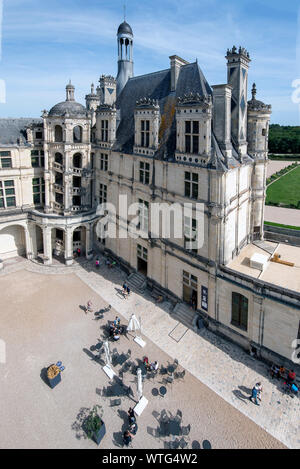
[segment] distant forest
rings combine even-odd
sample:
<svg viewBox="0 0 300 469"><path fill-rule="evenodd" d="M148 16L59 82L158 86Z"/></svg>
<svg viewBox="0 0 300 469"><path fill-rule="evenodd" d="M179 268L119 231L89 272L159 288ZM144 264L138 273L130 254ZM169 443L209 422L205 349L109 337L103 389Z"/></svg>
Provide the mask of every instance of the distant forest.
<svg viewBox="0 0 300 469"><path fill-rule="evenodd" d="M300 126L281 126L277 124L270 125L269 140L269 153L284 154L300 154Z"/></svg>

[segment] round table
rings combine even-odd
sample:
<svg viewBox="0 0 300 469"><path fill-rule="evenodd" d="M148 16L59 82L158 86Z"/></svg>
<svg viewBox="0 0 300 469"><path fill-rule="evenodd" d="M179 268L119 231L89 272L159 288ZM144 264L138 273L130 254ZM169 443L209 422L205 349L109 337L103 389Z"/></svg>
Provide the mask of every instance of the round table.
<svg viewBox="0 0 300 469"><path fill-rule="evenodd" d="M160 395L165 396L167 392L167 390L165 386L161 386L159 390L160 394Z"/></svg>
<svg viewBox="0 0 300 469"><path fill-rule="evenodd" d="M174 373L175 369L173 365L169 365L168 368L167 367L169 373L172 374Z"/></svg>

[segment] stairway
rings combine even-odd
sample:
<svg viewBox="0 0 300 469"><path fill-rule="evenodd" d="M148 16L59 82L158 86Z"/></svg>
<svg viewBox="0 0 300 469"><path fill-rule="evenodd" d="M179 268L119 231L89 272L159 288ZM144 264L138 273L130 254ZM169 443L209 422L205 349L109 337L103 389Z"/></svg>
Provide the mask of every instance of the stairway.
<svg viewBox="0 0 300 469"><path fill-rule="evenodd" d="M277 247L277 245L273 246L270 246L269 244L262 240L256 240L258 241L253 241L253 244L260 248L261 249L272 255L276 249Z"/></svg>
<svg viewBox="0 0 300 469"><path fill-rule="evenodd" d="M176 320L177 320L183 324L188 328L195 330L195 323L196 319L199 315L185 303L177 303L173 310L172 317Z"/></svg>
<svg viewBox="0 0 300 469"><path fill-rule="evenodd" d="M136 272L137 273L134 273L130 274L127 281L130 287L142 293L143 292L145 291L147 283L146 281L146 277L141 274Z"/></svg>

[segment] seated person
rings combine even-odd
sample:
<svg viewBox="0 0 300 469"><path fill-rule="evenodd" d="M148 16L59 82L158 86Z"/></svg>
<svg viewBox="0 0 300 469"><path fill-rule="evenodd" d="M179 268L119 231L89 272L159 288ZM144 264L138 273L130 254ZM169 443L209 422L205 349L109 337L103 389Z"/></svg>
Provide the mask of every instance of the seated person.
<svg viewBox="0 0 300 469"><path fill-rule="evenodd" d="M120 339L120 336L118 331L116 329L113 336L114 341L115 340L116 341Z"/></svg>
<svg viewBox="0 0 300 469"><path fill-rule="evenodd" d="M130 407L128 411L129 424L135 423L136 422L135 413L134 415L134 410Z"/></svg>
<svg viewBox="0 0 300 469"><path fill-rule="evenodd" d="M284 378L285 372L286 371L284 367L282 365L279 369L278 376L278 378Z"/></svg>
<svg viewBox="0 0 300 469"><path fill-rule="evenodd" d="M131 443L133 436L130 432L129 430L126 430L123 435L123 440L125 445L127 446Z"/></svg>
<svg viewBox="0 0 300 469"><path fill-rule="evenodd" d="M150 366L151 370L156 371L157 371L159 366L157 361L156 360L153 364L152 362Z"/></svg>
<svg viewBox="0 0 300 469"><path fill-rule="evenodd" d="M289 384L293 384L295 380L296 376L296 374L292 368L288 374L287 383Z"/></svg>
<svg viewBox="0 0 300 469"><path fill-rule="evenodd" d="M136 422L133 422L130 426L129 430L131 434L136 435L137 431L138 431L138 427Z"/></svg>
<svg viewBox="0 0 300 469"><path fill-rule="evenodd" d="M150 369L150 366L148 357L144 357L143 362L147 370Z"/></svg>

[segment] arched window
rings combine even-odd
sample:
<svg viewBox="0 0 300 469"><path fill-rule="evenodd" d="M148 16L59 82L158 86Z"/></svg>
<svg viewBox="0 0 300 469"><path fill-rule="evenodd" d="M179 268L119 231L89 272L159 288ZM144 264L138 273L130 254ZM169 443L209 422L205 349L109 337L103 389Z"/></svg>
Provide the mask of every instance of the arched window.
<svg viewBox="0 0 300 469"><path fill-rule="evenodd" d="M246 331L248 327L248 298L247 298L241 294L240 293L232 292L232 316L231 321L232 325L233 325L242 329Z"/></svg>
<svg viewBox="0 0 300 469"><path fill-rule="evenodd" d="M82 141L82 127L80 126L75 126L73 130L73 142L76 143L81 143Z"/></svg>
<svg viewBox="0 0 300 469"><path fill-rule="evenodd" d="M55 162L62 165L63 163L63 157L61 153L55 153Z"/></svg>
<svg viewBox="0 0 300 469"><path fill-rule="evenodd" d="M80 153L76 153L75 155L74 153L73 160L73 166L76 168L82 168L82 155Z"/></svg>
<svg viewBox="0 0 300 469"><path fill-rule="evenodd" d="M62 142L63 140L63 130L61 126L57 125L56 127L55 125L55 142Z"/></svg>

